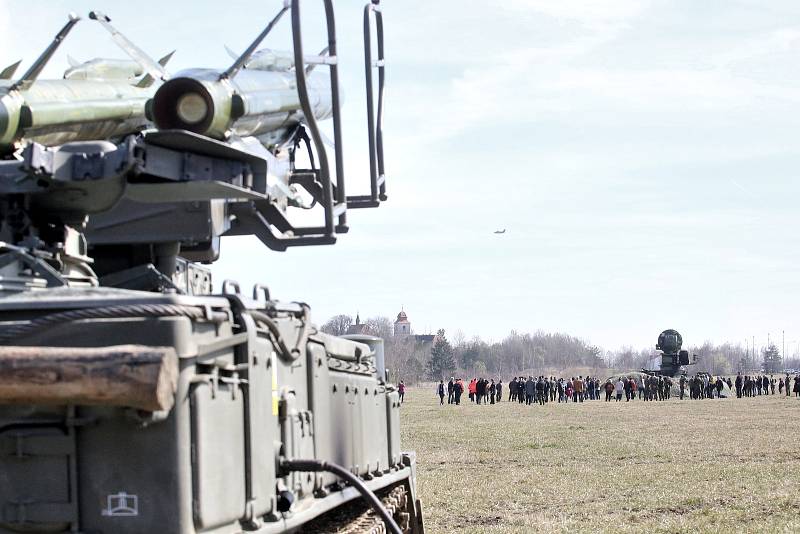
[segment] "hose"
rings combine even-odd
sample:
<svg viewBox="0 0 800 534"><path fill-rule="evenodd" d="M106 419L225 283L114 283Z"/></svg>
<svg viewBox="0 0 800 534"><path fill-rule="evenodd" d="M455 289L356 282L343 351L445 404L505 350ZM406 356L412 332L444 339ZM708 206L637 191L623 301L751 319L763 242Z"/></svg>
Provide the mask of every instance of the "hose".
<svg viewBox="0 0 800 534"><path fill-rule="evenodd" d="M394 534L403 534L403 532L374 493L356 476L343 467L333 463L320 460L282 460L281 467L287 471L314 472L326 471L334 474L348 481L351 485L357 489L368 503L384 521L388 531Z"/></svg>

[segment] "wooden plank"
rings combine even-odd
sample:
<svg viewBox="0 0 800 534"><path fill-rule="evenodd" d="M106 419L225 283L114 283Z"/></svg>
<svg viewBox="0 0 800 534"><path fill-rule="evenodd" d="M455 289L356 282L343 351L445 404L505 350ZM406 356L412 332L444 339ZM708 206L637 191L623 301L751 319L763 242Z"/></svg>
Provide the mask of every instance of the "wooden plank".
<svg viewBox="0 0 800 534"><path fill-rule="evenodd" d="M0 404L79 405L105 405L129 407L147 411L166 411L172 409L178 380L178 359L174 348L133 345L122 345L99 348L0 346Z"/></svg>

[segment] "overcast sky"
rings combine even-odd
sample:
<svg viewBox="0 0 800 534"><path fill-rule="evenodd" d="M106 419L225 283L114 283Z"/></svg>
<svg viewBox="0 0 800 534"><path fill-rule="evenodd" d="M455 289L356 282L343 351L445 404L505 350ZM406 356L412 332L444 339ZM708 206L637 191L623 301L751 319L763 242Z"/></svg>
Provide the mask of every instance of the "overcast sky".
<svg viewBox="0 0 800 534"><path fill-rule="evenodd" d="M389 89L385 127L390 201L377 210L351 212L351 231L334 246L271 253L252 238L226 239L214 276L268 284L277 298L310 302L317 323L336 313L394 316L403 305L417 333L445 329L499 340L512 329L568 332L605 347L653 346L661 329L677 328L688 345L706 340L765 343L768 332L779 342L782 329L793 352L800 338L799 215L800 3L788 1L507 0L503 1L385 0ZM102 6L119 29L155 57L177 48L169 69L228 66L223 43L241 51L279 7L279 1L177 2L113 2L0 0L0 48L5 65L23 57L26 68L72 11L82 14ZM346 100L345 147L350 192L365 182L366 156L360 50L360 2L340 1L338 13ZM98 24L85 21L76 28L46 74L57 76L67 67L66 52L79 59L121 56ZM286 33L279 30L267 46L287 49Z"/></svg>

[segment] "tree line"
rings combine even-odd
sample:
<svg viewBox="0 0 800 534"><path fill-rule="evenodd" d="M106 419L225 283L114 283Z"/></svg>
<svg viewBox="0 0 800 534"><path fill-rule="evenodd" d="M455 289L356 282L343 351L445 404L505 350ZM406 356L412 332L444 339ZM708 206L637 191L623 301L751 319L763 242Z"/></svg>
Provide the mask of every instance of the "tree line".
<svg viewBox="0 0 800 534"><path fill-rule="evenodd" d="M386 365L392 381L404 380L407 385L427 380L447 379L451 376L472 377L499 377L506 378L522 375L562 376L564 372L604 377L623 371L658 367L661 355L654 347L639 349L629 346L614 350L605 350L582 339L568 334L537 331L530 333L512 331L500 341L483 340L478 335L468 339L460 330L450 335L441 328L431 340L420 341L414 336L394 336L394 322L389 317L377 316L362 321L369 334L384 338ZM773 344L755 354L741 346L729 343L717 344L706 342L702 345L686 347L690 354L698 356L697 364L687 367L688 372L703 371L718 375L759 372L766 364L768 372L780 372L785 368L800 369L800 358L781 358L779 349ZM344 335L355 322L351 316L341 314L330 318L321 329L331 335Z"/></svg>

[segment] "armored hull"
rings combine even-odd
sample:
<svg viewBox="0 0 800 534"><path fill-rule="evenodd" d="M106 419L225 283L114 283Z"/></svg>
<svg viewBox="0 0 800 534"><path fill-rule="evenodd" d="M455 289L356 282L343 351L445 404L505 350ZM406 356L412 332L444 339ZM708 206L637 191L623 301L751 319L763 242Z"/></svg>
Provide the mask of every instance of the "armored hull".
<svg viewBox="0 0 800 534"><path fill-rule="evenodd" d="M281 466L282 458L310 458L342 465L394 504L394 516L407 532L421 532L421 518L415 497L413 456L401 452L399 440L399 401L397 392L378 376L371 346L319 333L310 323L306 306L248 299L234 291L221 295L191 296L100 288L66 288L26 292L0 299L0 358L26 348L35 352L62 349L57 372L44 368L34 376L28 371L31 388L47 387L54 391L76 377L62 371L73 364L102 379L97 363L120 346L175 351L174 405L168 410L149 411L122 406L113 396L97 399L73 392L73 401L38 405L11 400L7 382L0 383L0 396L15 403L0 406L0 532L79 532L128 533L155 532L287 532L319 519L317 531L332 521L323 514L350 504L356 516L364 506L356 491L331 474L290 472Z"/></svg>
<svg viewBox="0 0 800 534"><path fill-rule="evenodd" d="M378 95L377 118L369 120L370 196L345 195L333 1L324 0L328 46L319 57L303 54L299 0L286 3L251 45L227 70L193 69L163 85L175 99L159 98L145 106L149 85L168 76L158 64L117 32L101 12L89 15L111 32L137 65L90 61L63 81L37 80L39 73L78 19L74 15L20 81L0 88L0 532L193 533L325 531L422 533L422 519L415 491L414 455L400 451L398 392L386 381L381 338L364 337L352 340L328 336L314 328L307 304L274 302L265 286L253 287L252 299L242 295L236 282L223 282L221 294L212 293L210 270L191 261L210 263L218 259L224 235L253 235L271 250L336 243L336 234L347 232L346 209L376 207L386 198L380 120L382 97ZM363 8L366 82L377 68L379 95L383 92L382 17L375 0ZM254 53L279 18L291 11L292 64L266 66ZM147 74L136 82L80 79L103 67ZM329 163L316 120L332 117L334 132L333 162ZM379 61L371 62L372 19L376 22ZM296 168L295 153L304 145L311 168ZM291 210L314 210L316 215L293 224ZM158 119L172 110L185 122L169 125ZM330 73L319 84L311 69L324 65ZM144 112L147 107L155 114L155 130Z"/></svg>

